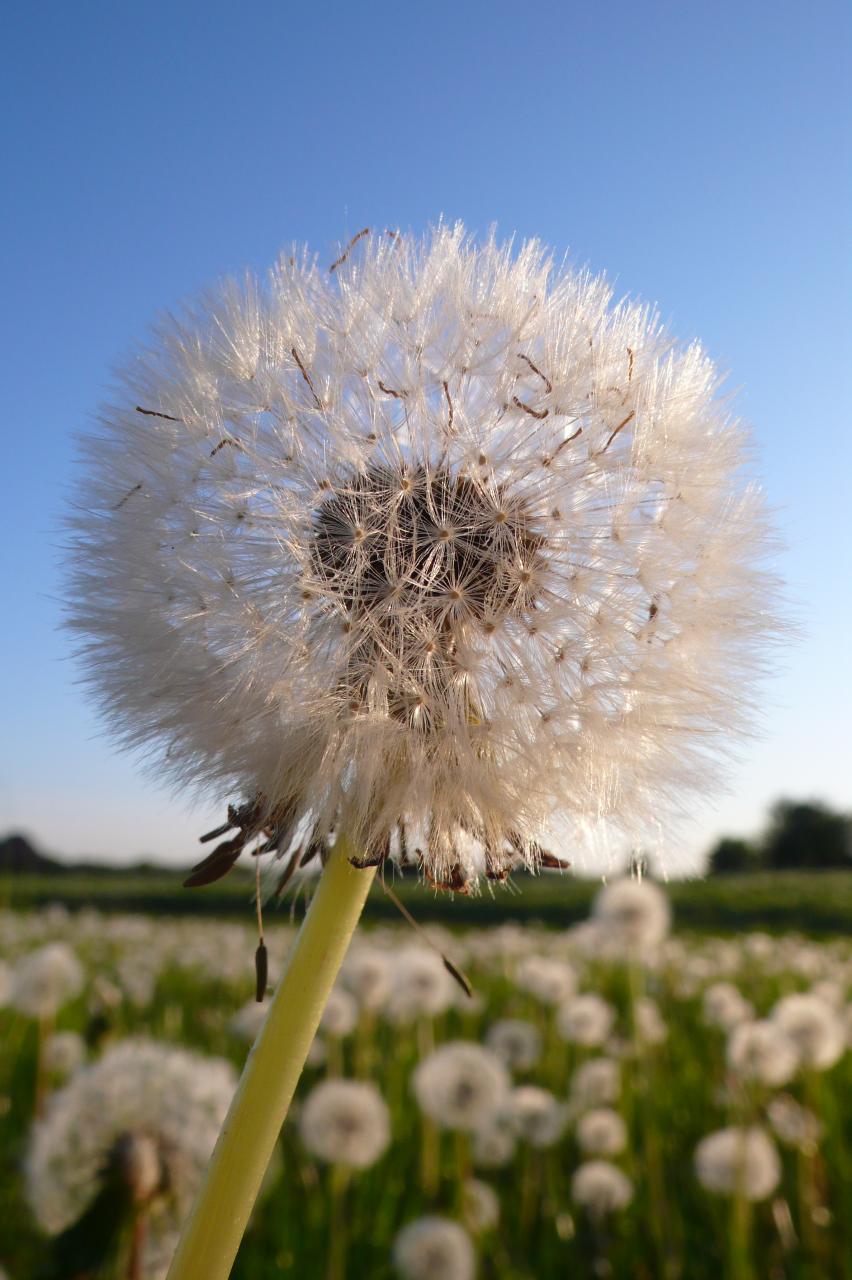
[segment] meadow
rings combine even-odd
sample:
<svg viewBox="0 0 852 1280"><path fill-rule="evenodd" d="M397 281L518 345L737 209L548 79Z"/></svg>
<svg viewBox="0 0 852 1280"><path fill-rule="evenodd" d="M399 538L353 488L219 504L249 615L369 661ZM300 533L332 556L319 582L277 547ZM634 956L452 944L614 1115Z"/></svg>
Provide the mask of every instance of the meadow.
<svg viewBox="0 0 852 1280"><path fill-rule="evenodd" d="M742 928L748 906L731 881L674 888L674 929L669 929L667 898L655 886L628 882L605 892L573 881L558 884L564 922L557 926L538 884L525 918L511 919L518 896L466 904L452 927L428 917L429 894L417 894L424 933L384 919L387 901L379 895L336 988L234 1271L235 1280L273 1277L539 1280L550 1276L735 1280L852 1278L852 942L830 927L844 913L843 877L813 895L813 933ZM223 918L230 908L223 889L218 916L115 911L116 900L102 893L99 906L40 905L31 886L16 887L15 909L0 909L0 1266L11 1280L146 1280L162 1273L174 1227L164 1206L192 1161L184 1152L184 1166L156 1131L159 1111L177 1116L169 1141L178 1148L182 1114L198 1138L204 1125L194 1126L191 1098L178 1097L179 1074L159 1105L140 1095L156 1086L156 1071L143 1078L133 1105L149 1116L134 1164L133 1196L106 1200L107 1168L126 1150L126 1119L108 1126L126 1064L145 1040L178 1047L240 1070L264 1010L253 1001L255 937L241 884L229 891L242 903L243 918ZM99 1061L98 1101L82 1134L60 1129L63 1092L79 1086ZM293 936L293 926L275 916L269 924L270 978L274 983ZM720 933L690 928L689 901L714 893ZM170 1179L153 1174L141 1192L137 1156L157 1150ZM73 1223L62 1221L63 1177L76 1177L79 1214ZM82 1186L87 1147L104 1128L100 1161ZM428 1228L399 1241L407 1225L438 1216L462 1229ZM443 964L443 954L471 981L471 996ZM73 1176L59 1141L80 1144ZM807 885L792 903L807 918ZM340 1091L341 1081L369 1082L369 1089ZM34 1156L34 1131L53 1156ZM776 929L790 923L782 912L765 916Z"/></svg>

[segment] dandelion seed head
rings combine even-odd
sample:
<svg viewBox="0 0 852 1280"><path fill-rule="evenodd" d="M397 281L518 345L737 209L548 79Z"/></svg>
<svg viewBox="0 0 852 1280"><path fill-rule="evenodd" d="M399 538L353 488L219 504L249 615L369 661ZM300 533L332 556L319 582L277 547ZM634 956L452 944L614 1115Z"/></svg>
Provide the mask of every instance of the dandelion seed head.
<svg viewBox="0 0 852 1280"><path fill-rule="evenodd" d="M318 1084L306 1097L299 1118L300 1133L304 1146L311 1154L328 1163L343 1165L356 1169L364 1169L375 1163L387 1148L391 1135L389 1110L379 1091L371 1082L331 1079Z"/></svg>
<svg viewBox="0 0 852 1280"><path fill-rule="evenodd" d="M607 885L597 895L593 908L593 916L608 943L617 945L633 953L643 955L657 947L667 935L670 924L670 911L667 896L654 881L625 878Z"/></svg>
<svg viewBox="0 0 852 1280"><path fill-rule="evenodd" d="M412 1077L413 1092L421 1109L442 1127L465 1130L476 1130L507 1100L510 1085L509 1076L501 1060L487 1049L473 1042L456 1041L440 1046L419 1063Z"/></svg>
<svg viewBox="0 0 852 1280"><path fill-rule="evenodd" d="M577 1122L576 1133L578 1144L586 1154L601 1156L615 1156L625 1149L627 1141L627 1132L625 1124L619 1113L609 1108L595 1108L583 1114Z"/></svg>
<svg viewBox="0 0 852 1280"><path fill-rule="evenodd" d="M110 1048L99 1061L80 1070L50 1101L44 1119L36 1123L26 1160L27 1198L39 1225L51 1235L59 1234L78 1220L95 1200L107 1176L120 1176L136 1201L146 1200L147 1229L142 1273L146 1280L160 1276L167 1264L213 1148L235 1087L235 1076L230 1063L144 1040L129 1040Z"/></svg>
<svg viewBox="0 0 852 1280"><path fill-rule="evenodd" d="M556 1025L560 1035L566 1040L588 1047L600 1046L606 1042L614 1023L615 1013L611 1005L601 997L594 993L585 993L576 996L564 1003L557 1011Z"/></svg>
<svg viewBox="0 0 852 1280"><path fill-rule="evenodd" d="M734 1028L729 1038L726 1051L727 1064L742 1080L753 1081L772 1087L784 1086L795 1074L799 1065L799 1053L794 1043L777 1024L770 1020L760 1020L752 1022L744 1022Z"/></svg>
<svg viewBox="0 0 852 1280"><path fill-rule="evenodd" d="M84 974L82 966L74 951L65 942L53 942L44 945L29 953L19 960L13 971L10 1004L20 1012L30 1017L40 1019L52 1018L63 1006L79 994L84 985Z"/></svg>
<svg viewBox="0 0 852 1280"><path fill-rule="evenodd" d="M71 1031L60 1031L50 1036L44 1047L44 1067L55 1078L64 1079L70 1076L84 1064L87 1054L85 1041L78 1033Z"/></svg>
<svg viewBox="0 0 852 1280"><path fill-rule="evenodd" d="M632 1183L622 1170L607 1161L596 1159L582 1163L574 1172L571 1183L571 1191L574 1201L595 1218L603 1218L626 1207L630 1203L633 1193Z"/></svg>
<svg viewBox="0 0 852 1280"><path fill-rule="evenodd" d="M470 1229L476 1234L491 1230L498 1225L500 1214L500 1202L496 1191L490 1184L474 1178L467 1178L462 1187L463 1200L463 1211L465 1220Z"/></svg>
<svg viewBox="0 0 852 1280"><path fill-rule="evenodd" d="M486 1032L485 1041L486 1047L496 1054L510 1071L527 1071L536 1065L541 1054L541 1035L535 1025L522 1019L502 1019L492 1024Z"/></svg>
<svg viewBox="0 0 852 1280"><path fill-rule="evenodd" d="M515 979L519 989L529 992L545 1004L559 1004L574 993L577 983L577 976L570 964L557 958L532 954L523 958L517 968Z"/></svg>
<svg viewBox="0 0 852 1280"><path fill-rule="evenodd" d="M769 537L762 498L745 476L745 434L718 394L719 376L699 346L677 348L647 306L614 300L604 280L554 267L539 243L474 245L461 227L440 226L425 237L367 235L326 274L303 252L284 257L266 280L226 284L160 325L122 373L98 429L84 443L86 469L75 508L68 612L88 680L118 737L176 783L241 797L242 839L262 834L282 858L299 843L318 850L340 828L374 861L394 846L439 886L461 890L483 873L499 881L518 863L536 867L548 842L603 821L632 830L719 771L718 747L747 726L764 643L774 634L774 584L761 565Z"/></svg>
<svg viewBox="0 0 852 1280"><path fill-rule="evenodd" d="M564 1133L568 1118L568 1108L549 1091L534 1085L520 1085L512 1090L508 1100L507 1111L511 1127L518 1138L537 1148L548 1148L557 1143Z"/></svg>
<svg viewBox="0 0 852 1280"><path fill-rule="evenodd" d="M617 1101L621 1088L621 1069L619 1063L612 1058L601 1057L587 1059L577 1067L571 1080L570 1092L572 1107L576 1110L608 1105Z"/></svg>
<svg viewBox="0 0 852 1280"><path fill-rule="evenodd" d="M826 1070L835 1064L846 1050L846 1036L843 1021L835 1010L818 996L808 993L796 993L784 997L776 1004L771 1014L772 1021L795 1046L802 1066L815 1070Z"/></svg>
<svg viewBox="0 0 852 1280"><path fill-rule="evenodd" d="M351 1034L357 1024L358 1018L358 1006L354 997L340 986L335 986L330 993L320 1020L320 1032L331 1039L339 1039Z"/></svg>
<svg viewBox="0 0 852 1280"><path fill-rule="evenodd" d="M473 1280L475 1273L475 1252L470 1238L460 1225L448 1219L435 1216L419 1218L407 1225L397 1234L393 1247L393 1264L401 1280Z"/></svg>
<svg viewBox="0 0 852 1280"><path fill-rule="evenodd" d="M705 1189L723 1195L742 1194L747 1200L760 1201L771 1195L780 1181L781 1167L777 1150L765 1131L757 1126L747 1128L729 1127L708 1135L697 1145L694 1160L697 1179Z"/></svg>
<svg viewBox="0 0 852 1280"><path fill-rule="evenodd" d="M718 1027L727 1032L732 1031L736 1026L754 1019L754 1008L735 985L726 981L718 981L705 988L702 998L702 1014L705 1021L710 1025Z"/></svg>

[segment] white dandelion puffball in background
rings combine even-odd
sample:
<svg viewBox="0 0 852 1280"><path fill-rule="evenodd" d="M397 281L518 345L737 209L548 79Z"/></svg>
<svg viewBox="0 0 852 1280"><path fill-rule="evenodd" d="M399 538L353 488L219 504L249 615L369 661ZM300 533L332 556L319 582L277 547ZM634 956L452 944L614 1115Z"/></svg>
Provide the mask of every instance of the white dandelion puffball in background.
<svg viewBox="0 0 852 1280"><path fill-rule="evenodd" d="M726 981L718 981L705 988L702 998L702 1016L709 1025L715 1026L730 1033L737 1025L754 1020L754 1008L735 985Z"/></svg>
<svg viewBox="0 0 852 1280"><path fill-rule="evenodd" d="M357 1024L358 1018L358 1005L353 995L337 986L330 992L320 1020L319 1031L331 1039L339 1039L351 1034Z"/></svg>
<svg viewBox="0 0 852 1280"><path fill-rule="evenodd" d="M364 1170L376 1162L389 1146L391 1131L389 1110L379 1091L371 1082L333 1079L318 1084L306 1097L298 1120L302 1142L309 1153L326 1162Z"/></svg>
<svg viewBox="0 0 852 1280"><path fill-rule="evenodd" d="M762 497L744 470L748 440L719 393L720 376L698 344L678 348L646 305L615 301L605 280L555 267L538 242L474 245L461 227L439 226L423 237L363 233L326 272L303 251L283 256L267 279L225 283L158 327L127 364L84 449L86 471L75 500L68 613L89 684L121 743L146 750L173 782L240 796L219 866L251 840L291 862L342 828L371 863L393 851L443 887L462 888L481 873L502 880L515 865L552 861L546 846L601 820L633 829L718 773L718 750L749 724L762 651L774 632L774 582L761 566L769 541Z"/></svg>
<svg viewBox="0 0 852 1280"><path fill-rule="evenodd" d="M790 1095L782 1094L771 1099L767 1106L767 1114L772 1128L782 1143L811 1154L815 1153L823 1133L823 1127L817 1116L810 1110L799 1103Z"/></svg>
<svg viewBox="0 0 852 1280"><path fill-rule="evenodd" d="M10 966L0 959L0 1008L4 1008L9 1003L12 993L13 988L12 973Z"/></svg>
<svg viewBox="0 0 852 1280"><path fill-rule="evenodd" d="M528 992L544 1003L549 1004L560 1004L575 992L577 979L574 969L565 961L551 957L535 955L530 955L523 958L518 966L515 977L516 983L520 989Z"/></svg>
<svg viewBox="0 0 852 1280"><path fill-rule="evenodd" d="M486 1047L499 1057L510 1071L526 1071L535 1066L541 1056L541 1034L535 1025L522 1019L502 1019L492 1024L486 1032L485 1041Z"/></svg>
<svg viewBox="0 0 852 1280"><path fill-rule="evenodd" d="M20 1012L32 1018L44 1019L53 1018L61 1008L80 993L84 984L83 968L75 953L65 942L54 942L45 945L27 954L18 962L13 971L10 1004Z"/></svg>
<svg viewBox="0 0 852 1280"><path fill-rule="evenodd" d="M406 1023L423 1016L437 1016L450 1008L454 999L455 985L438 952L424 946L412 945L403 948L395 954L391 980L391 988L384 1010L392 1021Z"/></svg>
<svg viewBox="0 0 852 1280"><path fill-rule="evenodd" d="M600 1057L589 1059L579 1065L572 1076L570 1090L572 1108L576 1111L612 1104L618 1100L621 1089L621 1070L618 1062L611 1058Z"/></svg>
<svg viewBox="0 0 852 1280"><path fill-rule="evenodd" d="M500 1214L500 1204L498 1194L491 1185L475 1178L467 1178L462 1186L463 1213L465 1221L475 1234L491 1230L498 1225Z"/></svg>
<svg viewBox="0 0 852 1280"><path fill-rule="evenodd" d="M625 878L608 885L599 892L594 902L592 914L608 944L619 946L633 953L644 953L658 946L667 935L670 925L670 912L668 900L662 889L651 881Z"/></svg>
<svg viewBox="0 0 852 1280"><path fill-rule="evenodd" d="M559 1102L550 1091L533 1085L522 1085L513 1089L508 1100L508 1117L513 1131L518 1138L537 1148L548 1148L560 1140L567 1124L568 1116L567 1106Z"/></svg>
<svg viewBox="0 0 852 1280"><path fill-rule="evenodd" d="M396 1237L393 1247L393 1264L401 1280L474 1280L476 1268L474 1248L469 1236L460 1225L448 1219L430 1216L415 1220L403 1228Z"/></svg>
<svg viewBox="0 0 852 1280"><path fill-rule="evenodd" d="M593 993L586 993L574 997L558 1009L556 1021L558 1031L565 1040L587 1047L601 1046L607 1039L613 1026L615 1015L614 1009L601 997Z"/></svg>
<svg viewBox="0 0 852 1280"><path fill-rule="evenodd" d="M382 949L358 943L350 951L345 958L341 972L341 983L356 999L362 1008L372 1010L378 1009L384 1002L390 992L391 976L387 955Z"/></svg>
<svg viewBox="0 0 852 1280"><path fill-rule="evenodd" d="M609 1108L595 1108L582 1115L577 1122L576 1133L578 1145L587 1154L599 1156L614 1156L623 1151L627 1143L627 1130L623 1119L617 1112Z"/></svg>
<svg viewBox="0 0 852 1280"><path fill-rule="evenodd" d="M812 993L797 993L781 998L772 1010L771 1019L783 1034L795 1045L801 1066L814 1070L825 1070L834 1065L846 1050L846 1036L844 1023L834 1009Z"/></svg>
<svg viewBox="0 0 852 1280"><path fill-rule="evenodd" d="M776 1023L770 1020L760 1020L741 1024L734 1028L729 1038L726 1051L727 1064L743 1080L754 1081L772 1088L786 1084L795 1074L799 1065L799 1054L795 1044Z"/></svg>
<svg viewBox="0 0 852 1280"><path fill-rule="evenodd" d="M110 1048L98 1062L83 1069L50 1100L45 1117L35 1127L26 1163L27 1197L39 1225L50 1234L58 1234L77 1221L93 1203L108 1177L122 1182L132 1203L145 1205L147 1222L142 1276L158 1277L168 1262L215 1143L235 1087L235 1073L229 1063L150 1041L130 1040Z"/></svg>
<svg viewBox="0 0 852 1280"><path fill-rule="evenodd" d="M730 1195L739 1194L752 1201L760 1201L770 1196L779 1183L781 1175L780 1159L776 1148L766 1133L758 1127L744 1128L729 1127L709 1135L699 1142L694 1157L696 1176L705 1189L719 1194Z"/></svg>
<svg viewBox="0 0 852 1280"><path fill-rule="evenodd" d="M46 1071L55 1077L62 1079L69 1077L82 1066L86 1059L87 1053L86 1044L82 1036L72 1031L61 1031L50 1036L44 1047L44 1066Z"/></svg>
<svg viewBox="0 0 852 1280"><path fill-rule="evenodd" d="M254 1043L263 1025L269 1007L268 1003L258 1002L253 998L244 1003L231 1019L228 1025L228 1030L239 1039L249 1043Z"/></svg>
<svg viewBox="0 0 852 1280"><path fill-rule="evenodd" d="M600 1218L627 1207L632 1198L633 1188L630 1179L616 1166L604 1160L591 1160L580 1165L573 1174L571 1184L572 1199L593 1217Z"/></svg>
<svg viewBox="0 0 852 1280"><path fill-rule="evenodd" d="M472 1153L474 1164L483 1168L493 1169L505 1167L513 1160L516 1150L516 1139L513 1130L509 1127L506 1115L502 1109L489 1114L473 1132Z"/></svg>
<svg viewBox="0 0 852 1280"><path fill-rule="evenodd" d="M510 1080L505 1066L497 1056L474 1042L454 1041L439 1047L419 1063L412 1076L412 1087L420 1108L442 1127L466 1130L476 1130L505 1102L509 1094Z"/></svg>
<svg viewBox="0 0 852 1280"><path fill-rule="evenodd" d="M648 997L639 997L635 1002L633 1008L634 1023L636 1035L640 1043L644 1046L659 1045L667 1039L668 1029L656 1002Z"/></svg>

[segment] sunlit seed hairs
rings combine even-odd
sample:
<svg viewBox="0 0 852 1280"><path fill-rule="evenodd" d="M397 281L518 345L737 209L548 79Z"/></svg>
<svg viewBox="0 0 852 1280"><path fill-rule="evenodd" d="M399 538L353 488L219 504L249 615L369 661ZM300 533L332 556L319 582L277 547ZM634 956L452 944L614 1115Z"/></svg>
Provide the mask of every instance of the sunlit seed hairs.
<svg viewBox="0 0 852 1280"><path fill-rule="evenodd" d="M694 1153L695 1172L699 1182L706 1190L723 1195L742 1195L748 1200L759 1201L767 1198L776 1189L781 1177L781 1163L776 1147L763 1129L754 1126L747 1128L729 1127L712 1133L700 1141Z"/></svg>
<svg viewBox="0 0 852 1280"><path fill-rule="evenodd" d="M614 300L604 280L555 266L539 243L474 245L461 226L440 226L423 237L360 234L328 272L302 252L285 255L267 279L226 283L160 326L124 369L97 431L84 444L86 471L75 506L68 610L89 682L121 742L144 750L171 781L242 796L221 832L234 831L199 872L197 883L226 871L250 842L285 859L282 880L344 828L371 863L394 854L448 889L553 860L546 846L603 819L630 829L717 773L717 748L746 728L763 649L775 630L773 582L761 565L768 539L762 498L744 474L746 436L718 393L720 377L698 344L678 349L646 306Z"/></svg>
<svg viewBox="0 0 852 1280"><path fill-rule="evenodd" d="M389 1110L379 1091L372 1083L352 1080L330 1079L319 1084L307 1095L300 1114L300 1135L307 1150L321 1160L355 1169L364 1169L375 1163L388 1147L391 1134Z"/></svg>

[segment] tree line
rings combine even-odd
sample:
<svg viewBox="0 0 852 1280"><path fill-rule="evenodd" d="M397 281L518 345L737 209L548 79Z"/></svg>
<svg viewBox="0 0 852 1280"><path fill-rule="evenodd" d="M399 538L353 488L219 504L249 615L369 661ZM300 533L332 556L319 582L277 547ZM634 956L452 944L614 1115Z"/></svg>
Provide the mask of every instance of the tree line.
<svg viewBox="0 0 852 1280"><path fill-rule="evenodd" d="M852 869L852 817L832 810L821 802L780 800L772 809L768 825L762 836L754 840L725 837L720 840L710 854L710 868L713 873L722 874L766 870L787 870L801 868L821 868Z"/></svg>

